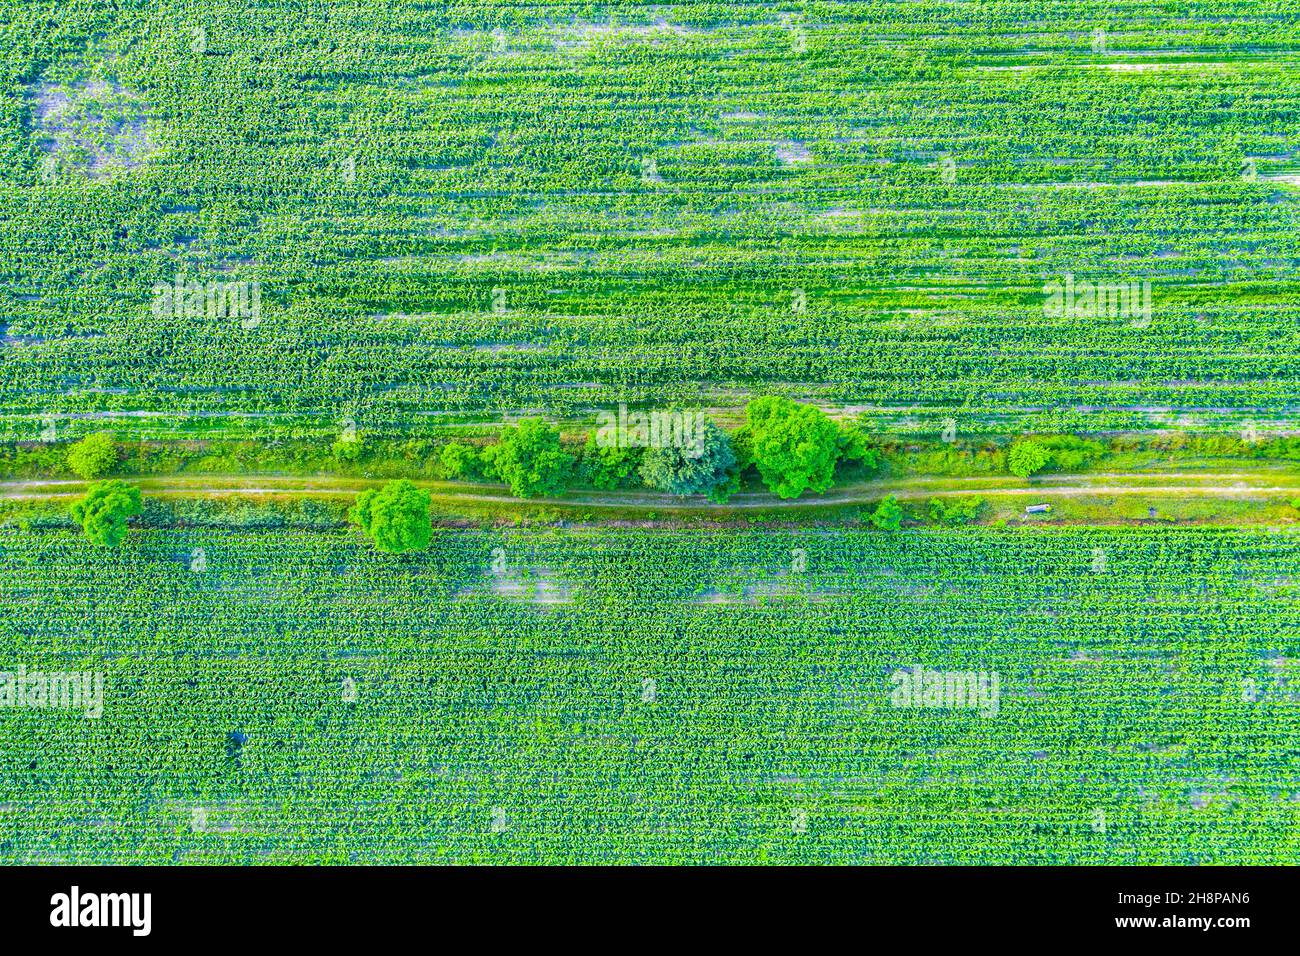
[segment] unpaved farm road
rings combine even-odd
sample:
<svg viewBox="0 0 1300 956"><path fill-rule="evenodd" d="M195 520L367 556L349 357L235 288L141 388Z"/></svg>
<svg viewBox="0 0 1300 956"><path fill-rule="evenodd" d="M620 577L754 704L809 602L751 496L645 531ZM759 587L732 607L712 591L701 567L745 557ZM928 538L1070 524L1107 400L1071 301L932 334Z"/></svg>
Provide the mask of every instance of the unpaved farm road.
<svg viewBox="0 0 1300 956"><path fill-rule="evenodd" d="M889 494L905 500L925 497L1012 496L1049 500L1062 497L1140 495L1261 500L1278 496L1300 496L1300 475L1273 470L1264 472L1112 473L1052 476L1023 481L1005 476L962 478L914 478L868 481L839 487L823 495L786 500L764 493L739 493L724 505L714 505L702 497L677 498L665 494L637 491L576 492L553 498L520 500L511 496L504 486L417 480L413 483L429 490L437 504L467 503L582 508L620 508L707 511L726 511L743 509L812 508L872 503ZM353 478L327 475L301 476L237 475L228 474L130 478L146 495L181 497L243 495L344 496L384 484L387 479ZM64 499L85 493L86 481L33 479L0 482L0 499Z"/></svg>

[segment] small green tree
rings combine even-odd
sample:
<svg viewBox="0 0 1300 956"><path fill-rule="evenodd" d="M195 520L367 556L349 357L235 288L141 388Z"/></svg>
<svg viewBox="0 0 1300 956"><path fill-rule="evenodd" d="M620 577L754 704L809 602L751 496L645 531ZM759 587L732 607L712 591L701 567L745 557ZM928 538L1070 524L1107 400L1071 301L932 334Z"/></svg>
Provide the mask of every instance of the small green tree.
<svg viewBox="0 0 1300 956"><path fill-rule="evenodd" d="M407 480L403 479L387 483L382 489L367 489L359 495L348 516L351 521L359 526L379 550L391 553L422 550L427 548L431 539L430 494Z"/></svg>
<svg viewBox="0 0 1300 956"><path fill-rule="evenodd" d="M518 497L531 497L541 495L555 495L562 492L572 472L574 458L561 447L559 430L536 418L522 419L519 425L505 429L500 443L483 449L485 472L491 477L496 477L510 486L512 494Z"/></svg>
<svg viewBox="0 0 1300 956"><path fill-rule="evenodd" d="M717 500L725 500L728 494L736 457L727 436L713 422L701 421L699 433L685 443L670 443L660 447L650 447L644 453L639 473L642 479L648 486L675 495L707 494Z"/></svg>
<svg viewBox="0 0 1300 956"><path fill-rule="evenodd" d="M88 539L97 546L114 547L120 544L127 534L129 518L142 513L141 495L140 488L117 479L92 483L84 497L76 501L70 509L71 516L82 528Z"/></svg>
<svg viewBox="0 0 1300 956"><path fill-rule="evenodd" d="M834 468L840 453L840 434L837 425L815 406L796 403L786 398L766 396L750 401L746 407L745 439L747 450L769 490L783 498L796 498L806 490L822 494L832 485Z"/></svg>
<svg viewBox="0 0 1300 956"><path fill-rule="evenodd" d="M883 499L869 517L870 522L876 527L883 530L891 531L900 530L903 515L903 511L895 496L890 495Z"/></svg>
<svg viewBox="0 0 1300 956"><path fill-rule="evenodd" d="M869 447L867 434L856 424L840 424L837 441L840 461L860 461L865 470L872 472L880 467L881 456L878 450Z"/></svg>
<svg viewBox="0 0 1300 956"><path fill-rule="evenodd" d="M88 436L70 446L67 453L67 465L71 471L86 480L92 480L109 472L117 463L119 459L117 443L110 432L100 432Z"/></svg>
<svg viewBox="0 0 1300 956"><path fill-rule="evenodd" d="M470 444L459 442L450 442L442 448L439 457L443 472L446 477L453 480L471 480L481 476L482 464L477 449Z"/></svg>
<svg viewBox="0 0 1300 956"><path fill-rule="evenodd" d="M1008 470L1014 475L1021 477L1027 477L1037 472L1047 465L1051 458L1051 453L1044 445L1033 439L1023 439L1012 445L1007 456L1007 462Z"/></svg>
<svg viewBox="0 0 1300 956"><path fill-rule="evenodd" d="M331 452L334 458L339 461L353 463L359 460L365 449L364 440L357 434L352 434L347 437L341 437L333 442L331 446Z"/></svg>

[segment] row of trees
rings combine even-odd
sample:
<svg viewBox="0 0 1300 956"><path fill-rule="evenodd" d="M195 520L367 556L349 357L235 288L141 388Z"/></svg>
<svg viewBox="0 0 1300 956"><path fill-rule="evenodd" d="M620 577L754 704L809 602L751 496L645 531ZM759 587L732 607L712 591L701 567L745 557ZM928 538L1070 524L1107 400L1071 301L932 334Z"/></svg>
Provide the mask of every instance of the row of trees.
<svg viewBox="0 0 1300 956"><path fill-rule="evenodd" d="M519 498L558 494L576 480L604 489L614 489L639 478L646 486L674 495L703 495L722 503L738 490L742 473L752 466L771 492L783 498L795 498L807 491L820 494L832 487L836 463L855 459L874 469L879 463L878 453L867 447L865 435L855 426L838 424L816 406L797 403L785 398L770 396L754 399L746 406L744 426L730 436L711 421L699 419L691 441L665 442L642 448L601 443L596 432L590 432L579 457L562 448L559 429L539 419L528 419L506 429L500 441L481 448L457 441L444 446L440 460L449 478L503 481Z"/></svg>
<svg viewBox="0 0 1300 956"><path fill-rule="evenodd" d="M602 488L616 488L636 474L647 486L675 495L703 495L722 503L738 490L744 469L753 467L769 489L781 498L794 498L808 491L823 493L832 486L836 464L842 460L866 461L872 468L879 464L877 453L867 448L864 435L854 426L838 425L819 408L771 396L752 400L746 408L745 423L733 436L701 417L692 441L667 442L646 448L609 446L590 433L580 459L564 448L558 428L539 419L527 419L505 430L500 441L480 448L461 443L447 444L440 455L445 469L454 477L497 480L508 485L513 495L524 498L559 494L579 476ZM430 493L405 479L360 493L348 516L382 552L423 550L431 539ZM72 508L72 515L95 544L112 547L122 542L129 518L142 512L139 489L120 480L96 482ZM117 450L110 434L87 437L69 450L69 466L84 478L102 474L116 461ZM898 524L887 517L877 525Z"/></svg>
<svg viewBox="0 0 1300 956"><path fill-rule="evenodd" d="M855 426L837 424L818 407L768 395L751 401L746 408L744 425L731 436L708 420L699 420L692 441L665 442L644 448L602 443L595 432L589 433L580 457L565 451L558 428L534 417L506 429L500 441L481 448L457 441L442 448L441 461L449 477L495 480L508 484L513 495L524 498L559 494L577 477L599 488L615 489L636 475L648 486L676 496L705 495L715 502L724 502L739 489L742 472L752 466L770 491L783 499L795 498L807 491L820 494L831 488L837 463L843 460L861 461L872 469L879 466L879 454L867 447L865 435ZM391 482L382 490L364 491L349 514L381 551L423 550L429 539L429 493L404 480ZM902 509L892 497L881 503L870 519L879 528L897 529L902 521Z"/></svg>
<svg viewBox="0 0 1300 956"><path fill-rule="evenodd" d="M879 467L879 452L867 447L866 436L855 426L835 422L818 407L770 395L752 400L745 408L745 423L731 435L704 418L692 418L695 430L691 441L662 442L646 448L609 444L591 432L579 456L565 449L558 428L534 417L506 429L498 442L481 447L456 442L443 447L440 457L444 469L453 477L504 482L515 496L526 498L559 494L577 479L601 488L617 488L637 477L648 486L676 496L703 495L723 503L740 488L742 476L751 467L766 487L779 498L793 499L807 492L822 494L833 486L836 467L843 461L860 461L868 471ZM360 493L348 516L381 551L397 553L425 549L431 540L431 494L404 478ZM70 511L92 542L113 548L125 537L128 519L142 513L140 489L120 480L96 481ZM81 440L68 451L69 466L86 478L110 470L118 455L112 436L100 434ZM1014 445L1009 460L1029 473L1042 467L1053 456L1078 449L1049 449L1029 440ZM892 496L882 501L868 519L879 528L893 530L901 525L903 510ZM939 516L948 521L961 516Z"/></svg>

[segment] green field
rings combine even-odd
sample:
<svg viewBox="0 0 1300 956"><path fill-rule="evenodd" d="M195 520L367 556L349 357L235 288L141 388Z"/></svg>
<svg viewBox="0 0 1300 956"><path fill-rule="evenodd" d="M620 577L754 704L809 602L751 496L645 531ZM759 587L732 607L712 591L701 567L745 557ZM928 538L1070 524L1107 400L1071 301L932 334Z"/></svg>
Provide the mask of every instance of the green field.
<svg viewBox="0 0 1300 956"><path fill-rule="evenodd" d="M4 712L0 853L7 862L453 862L1286 863L1300 854L1300 700L1298 539L1290 532L1089 530L1049 531L707 533L618 531L440 532L426 554L381 558L343 533L142 532L106 558L69 532L0 536L0 620L6 649L33 668L104 671L103 717L37 710ZM998 713L894 707L889 674L913 666L1000 674Z"/></svg>
<svg viewBox="0 0 1300 956"><path fill-rule="evenodd" d="M1300 862L1300 8L1280 0L1136 0L591 3L559 0L0 0L0 863L512 863L1275 864ZM621 406L698 425L666 445L597 427Z"/></svg>
<svg viewBox="0 0 1300 956"><path fill-rule="evenodd" d="M1275 0L1238 0L1211 10L1192 3L692 3L667 5L563 3L135 2L53 4L39 17L28 0L3 0L0 20L0 420L15 439L88 428L83 416L111 416L132 434L334 428L345 415L369 427L426 432L454 412L490 421L528 409L563 418L615 403L688 398L731 409L755 391L783 391L913 427L959 409L965 430L1074 414L1103 427L1257 418L1283 426L1298 402L1296 159L1300 10ZM178 280L259 283L259 320L155 315L153 285ZM1070 274L1090 283L1151 283L1150 315L1045 315L1043 286Z"/></svg>

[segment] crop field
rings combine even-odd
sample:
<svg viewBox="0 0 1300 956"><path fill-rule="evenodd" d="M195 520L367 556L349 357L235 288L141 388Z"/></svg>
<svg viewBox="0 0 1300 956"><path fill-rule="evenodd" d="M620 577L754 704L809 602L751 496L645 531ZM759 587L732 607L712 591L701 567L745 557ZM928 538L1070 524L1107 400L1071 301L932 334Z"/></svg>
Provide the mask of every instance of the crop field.
<svg viewBox="0 0 1300 956"><path fill-rule="evenodd" d="M732 409L755 391L782 393L916 427L958 409L971 428L1069 413L1106 428L1203 421L1283 422L1300 401L1297 277L1300 9L1279 0L1237 0L1224 4L1121 2L586 3L542 2L43 2L0 0L0 425L10 439L78 431L104 419L137 436L228 430L330 432L347 416L370 427L420 433L451 416L493 422L531 409L562 419L615 403L690 399ZM156 291L180 282L256 288L256 308L187 310ZM1051 312L1044 289L1066 280L1138 293Z"/></svg>
<svg viewBox="0 0 1300 956"><path fill-rule="evenodd" d="M605 3L535 0L0 0L0 864L499 864L1276 865L1300 863L1300 3L1277 0L901 0ZM295 906L234 887L241 905Z"/></svg>
<svg viewBox="0 0 1300 956"><path fill-rule="evenodd" d="M7 862L449 862L1276 863L1300 854L1300 646L1296 534L1253 530L958 530L886 535L865 531L711 533L605 529L438 531L429 551L394 559L335 532L256 533L194 529L138 533L106 557L69 532L0 534L0 639L30 670L103 671L102 717L34 709L6 713L0 767L0 858ZM997 674L998 693L980 709L904 707L891 697L891 673L916 667Z"/></svg>

